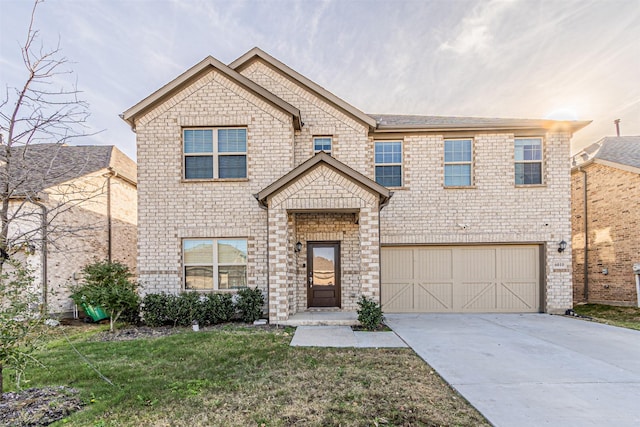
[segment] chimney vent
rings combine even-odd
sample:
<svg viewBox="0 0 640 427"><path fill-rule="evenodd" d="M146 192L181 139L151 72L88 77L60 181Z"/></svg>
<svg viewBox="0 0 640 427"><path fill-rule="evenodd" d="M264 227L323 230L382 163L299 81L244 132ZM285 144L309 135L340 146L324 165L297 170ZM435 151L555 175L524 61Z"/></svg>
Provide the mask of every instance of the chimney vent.
<svg viewBox="0 0 640 427"><path fill-rule="evenodd" d="M619 138L620 136L620 119L616 119L615 118L614 123L616 127L616 134Z"/></svg>

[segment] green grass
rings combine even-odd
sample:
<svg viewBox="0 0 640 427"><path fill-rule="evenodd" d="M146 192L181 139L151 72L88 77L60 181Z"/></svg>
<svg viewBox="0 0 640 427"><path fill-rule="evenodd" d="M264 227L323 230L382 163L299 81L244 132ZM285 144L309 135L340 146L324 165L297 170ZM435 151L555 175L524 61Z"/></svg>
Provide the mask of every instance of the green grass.
<svg viewBox="0 0 640 427"><path fill-rule="evenodd" d="M599 322L609 324L615 326L623 327L631 329L640 330L640 308L636 307L628 307L612 306L600 304L585 304L575 306L574 310L577 314L588 316Z"/></svg>
<svg viewBox="0 0 640 427"><path fill-rule="evenodd" d="M469 426L488 425L481 415L453 390L410 349L337 349L289 347L292 331L283 329L267 331L236 327L214 331L186 332L160 338L113 342L91 341L86 332L72 336L71 340L77 348L99 371L113 382L115 387L102 380L91 367L76 354L64 338L54 338L38 356L47 368L32 368L26 373L30 386L65 385L79 389L86 408L56 424L68 426L217 426L252 426L332 425L353 426L383 425L426 426Z"/></svg>

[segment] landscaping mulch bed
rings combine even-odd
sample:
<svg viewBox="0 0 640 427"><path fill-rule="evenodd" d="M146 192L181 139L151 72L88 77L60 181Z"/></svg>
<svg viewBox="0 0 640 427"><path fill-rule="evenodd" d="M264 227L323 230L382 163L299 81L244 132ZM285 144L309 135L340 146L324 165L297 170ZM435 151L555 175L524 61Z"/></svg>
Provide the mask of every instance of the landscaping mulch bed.
<svg viewBox="0 0 640 427"><path fill-rule="evenodd" d="M0 403L0 426L45 426L62 419L82 408L83 404L77 396L78 390L61 386L59 387L34 388L16 392L3 393Z"/></svg>

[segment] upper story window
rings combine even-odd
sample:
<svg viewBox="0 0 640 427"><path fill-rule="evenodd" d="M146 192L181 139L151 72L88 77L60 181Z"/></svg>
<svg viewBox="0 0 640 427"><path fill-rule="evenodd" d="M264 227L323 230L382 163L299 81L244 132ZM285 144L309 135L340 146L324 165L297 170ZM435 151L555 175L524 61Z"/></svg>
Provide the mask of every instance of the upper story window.
<svg viewBox="0 0 640 427"><path fill-rule="evenodd" d="M402 187L402 141L385 141L383 142L375 142L375 180L377 183L387 187Z"/></svg>
<svg viewBox="0 0 640 427"><path fill-rule="evenodd" d="M327 154L331 155L332 151L332 137L313 137L314 149L314 155L322 151L326 152Z"/></svg>
<svg viewBox="0 0 640 427"><path fill-rule="evenodd" d="M515 171L515 185L529 185L542 184L542 138L516 138L514 147Z"/></svg>
<svg viewBox="0 0 640 427"><path fill-rule="evenodd" d="M472 186L472 139L460 139L458 140L444 140L444 186Z"/></svg>
<svg viewBox="0 0 640 427"><path fill-rule="evenodd" d="M185 289L190 290L209 290L230 289L246 287L247 239L184 239L183 244L183 257Z"/></svg>
<svg viewBox="0 0 640 427"><path fill-rule="evenodd" d="M207 129L185 129L183 133L184 173L185 179L247 178L247 133L245 128L209 128Z"/></svg>

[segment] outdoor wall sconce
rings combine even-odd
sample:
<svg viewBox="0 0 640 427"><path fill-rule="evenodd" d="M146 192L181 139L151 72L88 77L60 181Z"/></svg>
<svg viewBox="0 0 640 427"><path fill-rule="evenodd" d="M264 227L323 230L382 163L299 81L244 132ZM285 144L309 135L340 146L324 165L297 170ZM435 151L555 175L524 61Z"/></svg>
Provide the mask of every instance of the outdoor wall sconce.
<svg viewBox="0 0 640 427"><path fill-rule="evenodd" d="M567 242L563 240L559 243L558 250L559 254L560 253L564 252L567 246Z"/></svg>
<svg viewBox="0 0 640 427"><path fill-rule="evenodd" d="M299 240L295 245L294 252L299 253L301 251L302 247L302 244Z"/></svg>

